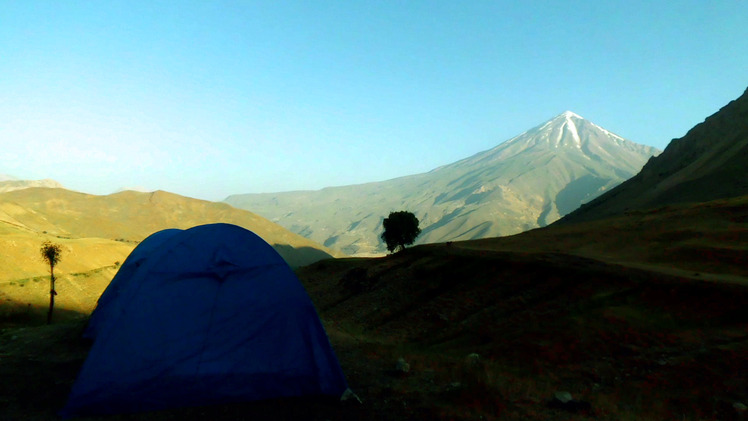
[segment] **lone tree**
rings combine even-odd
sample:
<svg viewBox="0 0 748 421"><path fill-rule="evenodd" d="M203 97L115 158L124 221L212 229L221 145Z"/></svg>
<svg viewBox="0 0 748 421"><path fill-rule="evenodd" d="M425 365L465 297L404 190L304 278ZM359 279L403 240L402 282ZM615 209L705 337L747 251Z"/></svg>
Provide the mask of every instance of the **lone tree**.
<svg viewBox="0 0 748 421"><path fill-rule="evenodd" d="M55 290L55 284L54 267L61 259L62 250L60 245L46 240L41 246L40 251L43 258L50 266L50 302L47 317L47 324L51 324L54 304L54 298L57 294Z"/></svg>
<svg viewBox="0 0 748 421"><path fill-rule="evenodd" d="M408 245L412 244L421 232L419 226L419 221L412 212L405 211L399 211L395 212L391 212L388 217L383 220L384 231L381 235L382 240L386 243L388 251L392 252L402 250Z"/></svg>

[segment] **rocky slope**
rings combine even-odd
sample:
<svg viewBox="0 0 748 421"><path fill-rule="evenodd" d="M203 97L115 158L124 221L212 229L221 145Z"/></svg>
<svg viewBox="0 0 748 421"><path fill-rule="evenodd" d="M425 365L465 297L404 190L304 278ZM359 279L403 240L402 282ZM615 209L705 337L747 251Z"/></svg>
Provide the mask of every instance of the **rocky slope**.
<svg viewBox="0 0 748 421"><path fill-rule="evenodd" d="M426 173L375 183L327 188L317 191L232 195L225 200L229 204L255 212L301 235L350 255L372 255L384 253L385 248L379 237L382 229L381 221L392 211L407 210L415 213L421 222L422 233L417 242L425 243L482 238L513 234L549 224L637 173L649 157L658 153L656 149L631 142L600 127L571 112L566 112L489 150Z"/></svg>
<svg viewBox="0 0 748 421"><path fill-rule="evenodd" d="M650 160L636 176L566 217L560 222L565 223L599 219L629 211L645 209L678 203L697 202L748 195L748 90L739 98L731 102L701 123L692 128L684 137L672 141L661 155Z"/></svg>

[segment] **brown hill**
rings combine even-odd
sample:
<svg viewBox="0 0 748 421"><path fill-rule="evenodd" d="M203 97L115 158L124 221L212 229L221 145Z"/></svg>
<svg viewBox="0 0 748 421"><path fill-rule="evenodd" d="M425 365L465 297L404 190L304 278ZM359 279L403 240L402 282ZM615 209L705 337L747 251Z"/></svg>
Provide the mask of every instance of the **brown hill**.
<svg viewBox="0 0 748 421"><path fill-rule="evenodd" d="M684 204L622 215L612 220L544 228L511 237L419 246L385 258L324 260L297 271L317 306L352 389L363 399L363 404L342 404L292 400L171 411L137 415L142 420L197 419L267 419L322 420L497 419L508 420L679 419L740 420L742 404L747 401L748 315L744 307L748 294L748 275L745 262L748 248L748 196L694 205ZM73 324L29 329L7 328L0 332L0 376L16 381L0 385L5 405L0 408L0 418L51 420L62 405L87 349L75 340L81 328ZM561 405L552 398L563 390L574 397L573 405ZM395 370L399 357L409 364L409 372ZM127 421L131 414L106 418Z"/></svg>
<svg viewBox="0 0 748 421"><path fill-rule="evenodd" d="M62 259L56 271L59 280L57 304L59 308L87 313L92 310L99 296L116 272L118 265L123 262L138 242L154 232L168 228L188 228L196 225L219 222L231 223L250 229L275 247L291 266L299 266L332 256L333 252L247 211L237 209L225 204L192 199L161 191L151 193L123 192L107 196L98 196L80 193L58 188L28 188L0 193L0 266L0 308L5 303L5 311L15 314L26 312L28 306L42 308L48 300L48 269L38 253L42 241L50 240L60 244L63 249Z"/></svg>
<svg viewBox="0 0 748 421"><path fill-rule="evenodd" d="M659 156L651 158L637 175L563 218L560 223L576 222L597 219L612 215L618 215L627 210L637 210L677 203L700 202L748 194L748 90L741 96L693 128L682 138L673 140Z"/></svg>
<svg viewBox="0 0 748 421"><path fill-rule="evenodd" d="M138 242L154 232L168 228L179 228L184 229L197 225L220 222L231 223L250 229L276 248L292 266L300 266L332 255L331 251L305 238L295 234L251 212L234 208L226 204L193 199L162 191L147 193L127 191L105 196L92 195L60 189L30 188L0 194L0 210L9 223L14 223L35 232L46 232L55 236L82 238L102 238Z"/></svg>

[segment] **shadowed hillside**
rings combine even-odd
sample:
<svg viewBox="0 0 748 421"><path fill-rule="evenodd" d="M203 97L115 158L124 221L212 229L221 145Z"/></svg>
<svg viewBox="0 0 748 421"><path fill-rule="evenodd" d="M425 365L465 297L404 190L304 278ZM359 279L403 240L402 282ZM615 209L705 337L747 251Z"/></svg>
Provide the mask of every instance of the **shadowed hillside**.
<svg viewBox="0 0 748 421"><path fill-rule="evenodd" d="M608 262L631 265L692 277L725 281L736 280L741 281L748 276L748 195L694 204L679 204L639 211L631 211L619 216L575 224L558 224L514 236L465 242L463 247L501 251L522 250L536 252L561 252Z"/></svg>
<svg viewBox="0 0 748 421"><path fill-rule="evenodd" d="M322 312L355 346L367 348L370 360L405 358L415 367L417 381L383 385L360 378L372 393L384 395L387 386L433 410L446 418L548 419L715 420L744 420L748 414L748 321L748 193L746 189L746 94L673 143L660 157L651 159L639 175L569 217L554 225L513 236L417 247L386 258L318 262L300 272ZM457 378L457 391L427 386ZM558 401L560 391L569 392L567 404Z"/></svg>
<svg viewBox="0 0 748 421"><path fill-rule="evenodd" d="M394 388L408 405L420 405L448 419L474 419L499 414L496 419L534 419L739 420L743 403L748 400L748 380L742 375L748 368L748 312L743 311L748 295L748 195L737 199L658 209L590 223L543 228L511 237L419 246L385 258L322 261L299 271L325 319L341 332L343 348L355 355L356 349L365 349L366 361L384 367L401 356L412 365L409 380L380 383L360 375L351 379L367 386L362 391L391 399L386 387ZM548 404L557 391L568 391L591 412L570 413L571 408L550 410ZM456 391L447 386L457 380Z"/></svg>
<svg viewBox="0 0 748 421"><path fill-rule="evenodd" d="M448 420L741 420L741 406L748 402L748 380L743 375L748 369L748 314L743 310L748 296L748 273L740 259L748 245L748 197L623 215L606 225L597 222L544 228L511 237L419 246L381 259L348 258L321 261L297 271L320 313L351 388L362 398L363 404L307 400L286 400L177 410L137 415L142 420L205 419L230 420L250 416L254 419L331 420L400 420L423 419ZM0 408L0 418L24 415L24 419L52 420L63 403L87 350L77 339L82 327L62 325L32 329L8 328L0 332L0 375L20 380L4 384L1 391L7 405ZM574 405L560 405L553 397L568 391ZM132 416L116 415L105 419L128 420ZM51 379L54 371L53 387L40 387ZM689 253L670 253L690 246ZM709 250L734 250L710 254Z"/></svg>
<svg viewBox="0 0 748 421"><path fill-rule="evenodd" d="M741 96L693 128L683 137L672 141L661 155L653 158L644 166L639 174L607 193L601 196L564 218L560 223L569 223L597 219L612 215L618 215L627 210L637 210L677 203L698 202L744 195L748 194L748 90Z"/></svg>

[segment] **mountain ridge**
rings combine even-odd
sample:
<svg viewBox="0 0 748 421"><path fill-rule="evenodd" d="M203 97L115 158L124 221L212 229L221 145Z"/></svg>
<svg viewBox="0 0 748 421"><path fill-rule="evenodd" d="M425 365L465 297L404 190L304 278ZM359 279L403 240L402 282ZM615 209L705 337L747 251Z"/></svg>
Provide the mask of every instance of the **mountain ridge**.
<svg viewBox="0 0 748 421"><path fill-rule="evenodd" d="M421 222L422 232L418 243L451 241L512 234L548 224L599 194L638 172L648 157L659 152L654 148L636 144L597 126L570 112L561 114L490 149L426 172L378 182L325 188L320 190L256 194L230 195L225 202L257 213L321 244L354 255L376 255L384 253L385 247L379 239L382 219L391 211L408 210L415 213Z"/></svg>
<svg viewBox="0 0 748 421"><path fill-rule="evenodd" d="M227 204L190 198L163 191L147 193L128 191L102 196L94 195L57 188L35 187L0 193L0 231L12 228L14 235L21 231L37 236L46 235L72 239L81 238L98 238L137 243L154 232L169 228L185 229L197 225L221 222L236 224L252 231L276 248L291 266L301 266L323 258L331 257L338 254L291 232L254 213L234 208Z"/></svg>
<svg viewBox="0 0 748 421"><path fill-rule="evenodd" d="M748 194L748 111L748 88L744 93L692 128L681 138L672 140L662 154L649 160L639 173L616 188L592 201L559 222L564 223L587 221L620 214L627 211L644 209L672 204L691 202L701 202L744 195Z"/></svg>
<svg viewBox="0 0 748 421"><path fill-rule="evenodd" d="M0 193L17 190L36 187L59 188L64 188L64 186L58 182L52 179L30 180L20 180L12 176L2 174L0 177Z"/></svg>

